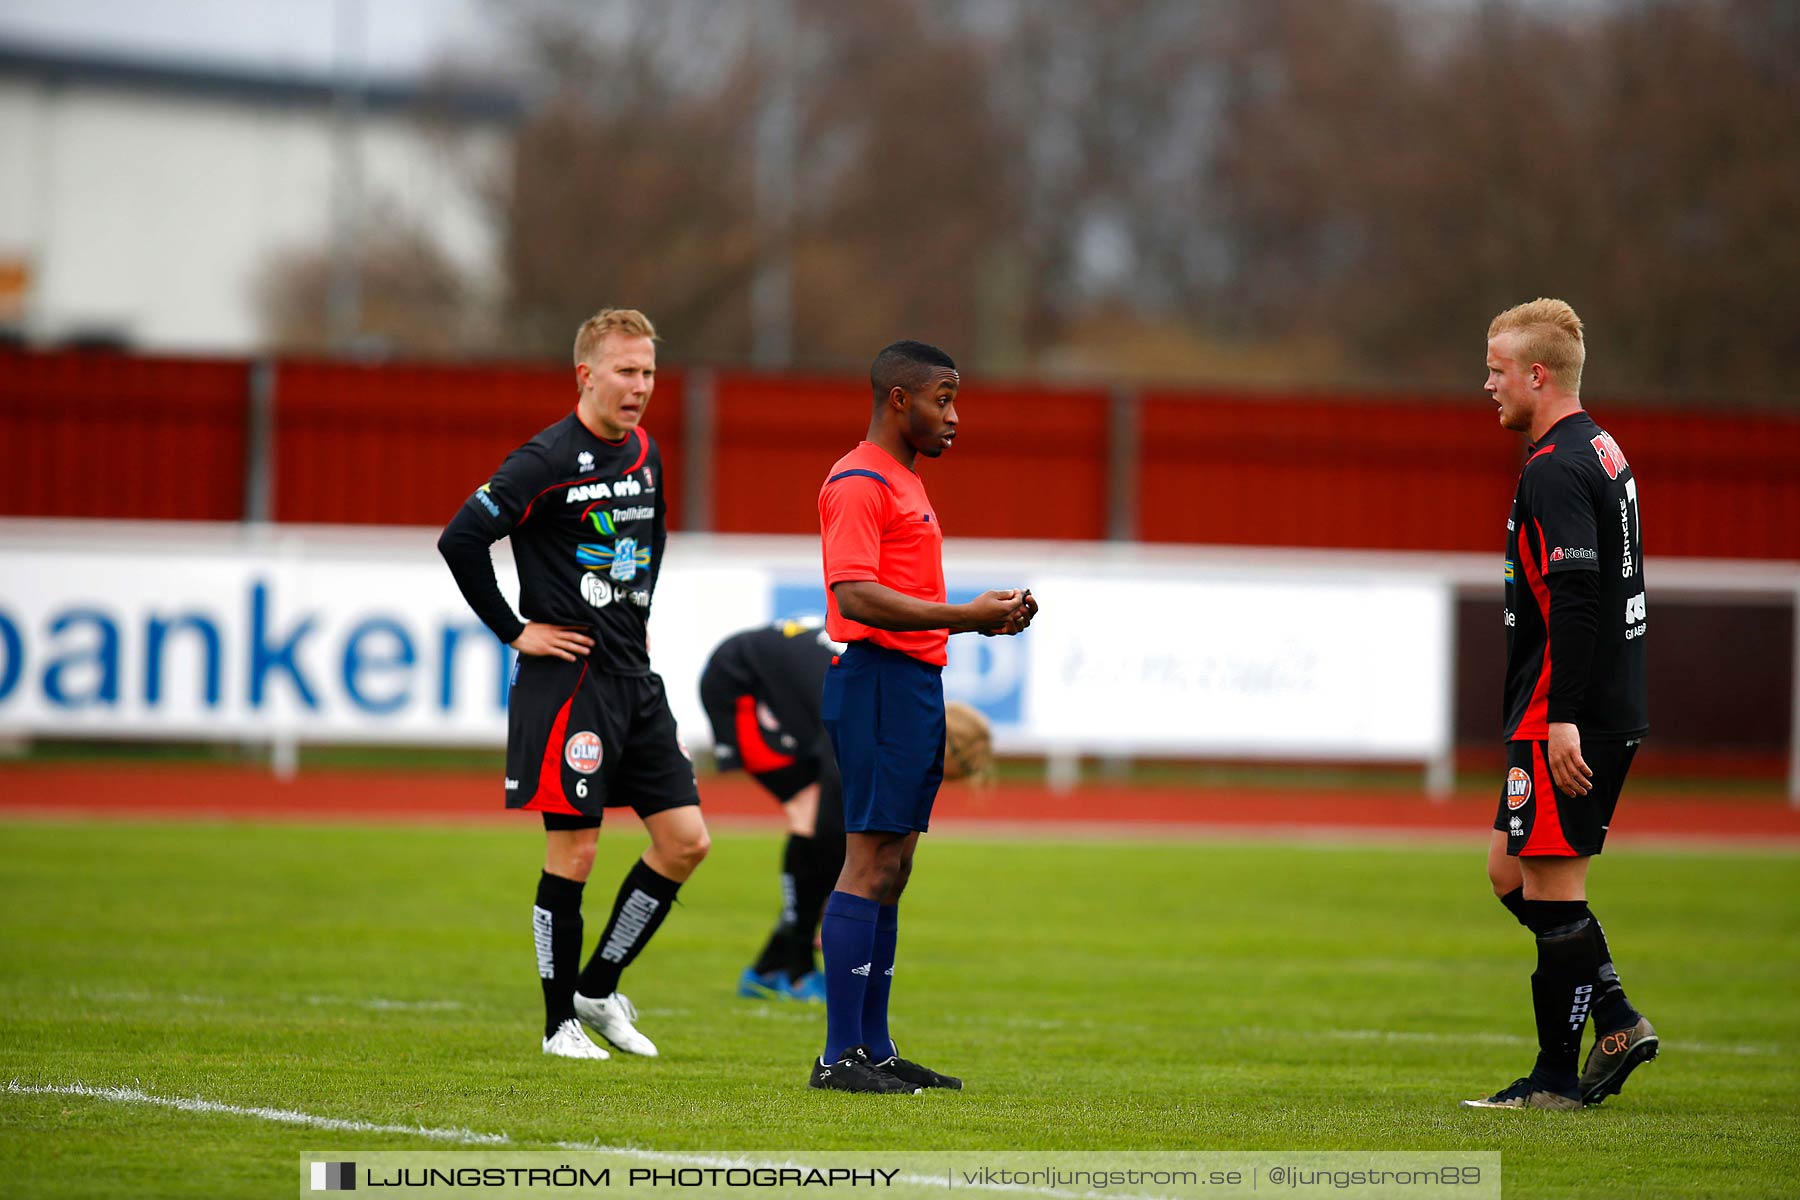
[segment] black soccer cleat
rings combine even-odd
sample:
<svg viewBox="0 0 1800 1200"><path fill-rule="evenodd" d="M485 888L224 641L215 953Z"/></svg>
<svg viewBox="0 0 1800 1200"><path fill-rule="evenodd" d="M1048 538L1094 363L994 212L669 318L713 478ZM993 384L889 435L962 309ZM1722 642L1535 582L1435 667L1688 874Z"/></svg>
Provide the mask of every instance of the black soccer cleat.
<svg viewBox="0 0 1800 1200"><path fill-rule="evenodd" d="M1659 1050L1659 1038L1649 1021L1641 1016L1631 1028L1601 1034L1591 1049L1580 1080L1580 1095L1584 1104L1598 1105L1606 1098L1619 1093L1626 1079L1636 1067L1657 1057Z"/></svg>
<svg viewBox="0 0 1800 1200"><path fill-rule="evenodd" d="M906 1082L893 1075L880 1071L870 1066L866 1048L856 1047L849 1051L837 1062L828 1064L821 1058L814 1062L809 1083L810 1088L850 1092L894 1094L916 1094L922 1088Z"/></svg>
<svg viewBox="0 0 1800 1200"><path fill-rule="evenodd" d="M945 1075L894 1054L879 1062L870 1062L866 1047L855 1047L851 1052L877 1071L897 1079L915 1088L935 1088L951 1090L961 1090L963 1086L962 1079Z"/></svg>
<svg viewBox="0 0 1800 1200"><path fill-rule="evenodd" d="M1506 1088L1486 1098L1460 1101L1460 1107L1498 1109L1523 1109L1578 1110L1583 1106L1579 1095L1549 1088L1532 1075L1517 1080Z"/></svg>

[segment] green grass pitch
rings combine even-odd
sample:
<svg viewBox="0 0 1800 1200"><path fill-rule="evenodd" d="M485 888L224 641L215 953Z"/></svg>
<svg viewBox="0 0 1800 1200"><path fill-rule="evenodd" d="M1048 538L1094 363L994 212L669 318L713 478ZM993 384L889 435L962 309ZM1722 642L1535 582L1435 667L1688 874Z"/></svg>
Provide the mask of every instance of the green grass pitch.
<svg viewBox="0 0 1800 1200"><path fill-rule="evenodd" d="M1795 1114L1800 1111L1800 864L1792 855L1617 850L1596 864L1592 885L1629 991L1662 1032L1664 1054L1603 1107L1578 1114L1465 1112L1454 1101L1503 1086L1530 1066L1529 938L1486 893L1481 830L1465 846L1176 841L1090 843L927 836L903 914L894 1026L906 1054L969 1079L965 1093L872 1099L811 1092L803 1084L822 1039L822 1010L736 1000L733 983L775 916L776 834L726 833L626 985L663 1057L578 1063L544 1059L528 915L542 841L529 827L151 824L10 821L0 825L0 1005L0 1127L10 1196L289 1195L301 1149L437 1149L412 1134L325 1134L253 1117L18 1090L84 1084L375 1123L503 1133L517 1149L574 1141L674 1150L937 1149L1499 1149L1509 1196L1789 1195L1800 1170ZM605 836L588 901L588 949L642 835L628 821Z"/></svg>

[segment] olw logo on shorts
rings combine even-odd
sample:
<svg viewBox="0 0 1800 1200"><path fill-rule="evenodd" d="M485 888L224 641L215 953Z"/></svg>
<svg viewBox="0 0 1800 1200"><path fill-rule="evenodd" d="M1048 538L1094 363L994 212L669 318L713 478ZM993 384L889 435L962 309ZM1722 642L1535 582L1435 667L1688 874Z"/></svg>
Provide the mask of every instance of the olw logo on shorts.
<svg viewBox="0 0 1800 1200"><path fill-rule="evenodd" d="M1509 810L1515 811L1521 808L1529 801L1531 792L1531 782L1529 774L1521 768L1515 767L1509 770L1506 780L1506 802Z"/></svg>
<svg viewBox="0 0 1800 1200"><path fill-rule="evenodd" d="M603 746L600 738L592 732L582 731L571 735L565 744L565 760L569 768L584 775L592 774L598 770L602 762Z"/></svg>

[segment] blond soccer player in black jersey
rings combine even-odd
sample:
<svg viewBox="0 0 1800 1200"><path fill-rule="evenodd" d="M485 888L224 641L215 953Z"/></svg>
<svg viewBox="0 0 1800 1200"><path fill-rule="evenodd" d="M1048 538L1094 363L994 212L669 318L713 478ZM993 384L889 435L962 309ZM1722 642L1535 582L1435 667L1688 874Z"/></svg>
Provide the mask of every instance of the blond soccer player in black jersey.
<svg viewBox="0 0 1800 1200"><path fill-rule="evenodd" d="M1530 439L1508 524L1505 621L1508 648L1504 736L1508 763L1488 858L1490 882L1501 901L1537 938L1537 969L1530 979L1540 1053L1531 1072L1490 1097L1462 1102L1468 1107L1578 1109L1617 1093L1632 1070L1658 1053L1657 1033L1625 997L1601 926L1587 902L1588 864L1600 853L1627 773L1649 724L1645 670L1647 619L1637 481L1618 442L1584 410L1578 395L1585 352L1583 325L1568 303L1541 298L1498 314L1488 329L1486 390L1497 405L1499 425ZM1576 1071L1583 1030L1591 1017L1597 1034L1584 1069Z"/></svg>

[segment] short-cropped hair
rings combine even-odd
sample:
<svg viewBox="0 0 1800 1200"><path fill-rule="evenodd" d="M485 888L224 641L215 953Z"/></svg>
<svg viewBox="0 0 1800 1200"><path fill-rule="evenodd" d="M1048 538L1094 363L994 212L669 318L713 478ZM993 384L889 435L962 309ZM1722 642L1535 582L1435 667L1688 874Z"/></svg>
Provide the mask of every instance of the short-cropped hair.
<svg viewBox="0 0 1800 1200"><path fill-rule="evenodd" d="M1522 333L1517 356L1524 363L1542 363L1563 389L1578 394L1585 357L1584 325L1570 305L1560 299L1540 298L1507 309L1492 319L1487 335L1489 339L1506 332Z"/></svg>
<svg viewBox="0 0 1800 1200"><path fill-rule="evenodd" d="M647 337L656 340L657 334L649 318L636 309L604 308L586 320L579 328L574 343L574 362L577 366L590 358L608 335L616 333L632 337Z"/></svg>

